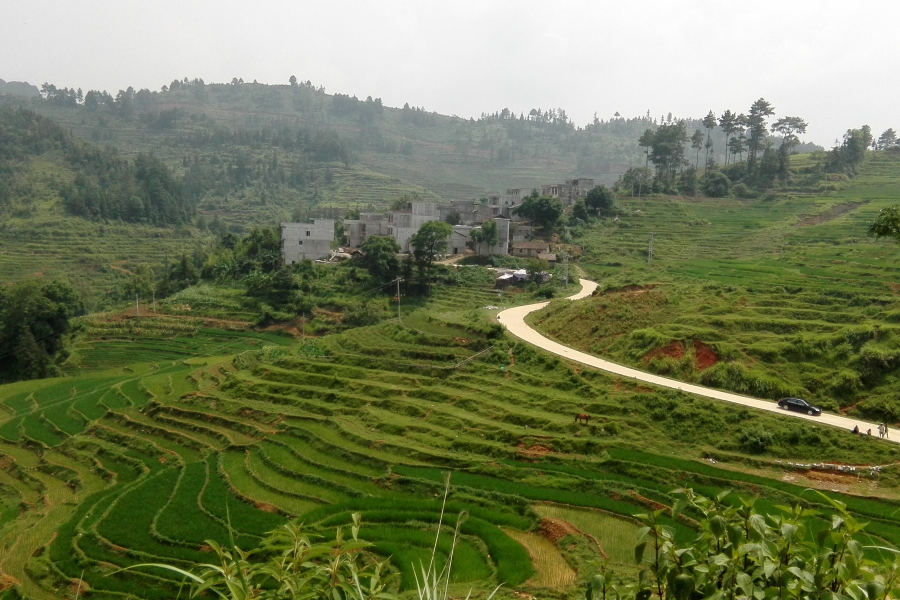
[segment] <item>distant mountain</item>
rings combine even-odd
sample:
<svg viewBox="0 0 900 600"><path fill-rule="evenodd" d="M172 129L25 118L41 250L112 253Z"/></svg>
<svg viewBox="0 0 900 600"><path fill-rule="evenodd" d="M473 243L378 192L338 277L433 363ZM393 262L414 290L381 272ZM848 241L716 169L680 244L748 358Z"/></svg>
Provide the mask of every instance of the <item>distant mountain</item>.
<svg viewBox="0 0 900 600"><path fill-rule="evenodd" d="M6 95L28 97L40 97L40 91L37 87L26 82L19 82L13 81L7 82L0 78L0 95Z"/></svg>

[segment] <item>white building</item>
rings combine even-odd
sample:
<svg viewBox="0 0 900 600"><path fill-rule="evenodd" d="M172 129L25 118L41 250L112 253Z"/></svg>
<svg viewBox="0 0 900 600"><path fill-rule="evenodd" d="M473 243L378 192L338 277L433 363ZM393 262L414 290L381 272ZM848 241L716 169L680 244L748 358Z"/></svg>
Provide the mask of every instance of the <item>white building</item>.
<svg viewBox="0 0 900 600"><path fill-rule="evenodd" d="M334 239L334 219L313 219L311 223L282 223L282 256L284 264L293 264L306 259L315 260L329 257Z"/></svg>

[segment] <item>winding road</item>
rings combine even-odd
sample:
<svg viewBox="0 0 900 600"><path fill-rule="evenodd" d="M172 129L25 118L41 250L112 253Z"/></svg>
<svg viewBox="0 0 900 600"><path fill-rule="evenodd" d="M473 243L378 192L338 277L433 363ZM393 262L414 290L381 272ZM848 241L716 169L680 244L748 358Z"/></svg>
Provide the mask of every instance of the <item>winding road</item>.
<svg viewBox="0 0 900 600"><path fill-rule="evenodd" d="M873 436L877 436L878 424L827 413L823 413L817 417L780 409L774 401L763 400L683 382L649 373L608 361L574 349L547 338L529 326L525 321L526 316L547 306L549 301L502 310L497 316L498 320L513 336L563 358L614 374L657 386L674 389L704 397L733 403L761 410L779 413L786 417L798 418L841 428L849 432L857 425L862 433L871 428ZM567 299L576 300L591 296L598 285L594 282L582 279L582 290ZM900 430L889 429L889 441L897 443L900 439Z"/></svg>

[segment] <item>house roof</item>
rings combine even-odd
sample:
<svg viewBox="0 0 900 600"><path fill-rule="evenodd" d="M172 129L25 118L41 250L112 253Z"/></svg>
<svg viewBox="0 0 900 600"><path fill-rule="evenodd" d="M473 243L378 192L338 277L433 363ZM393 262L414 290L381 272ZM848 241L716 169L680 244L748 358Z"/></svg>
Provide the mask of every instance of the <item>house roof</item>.
<svg viewBox="0 0 900 600"><path fill-rule="evenodd" d="M515 249L528 249L541 250L545 251L549 250L549 244L545 242L514 242L512 246L514 250Z"/></svg>
<svg viewBox="0 0 900 600"><path fill-rule="evenodd" d="M539 254L538 255L538 259L546 260L550 262L554 262L558 259L555 253L543 252Z"/></svg>

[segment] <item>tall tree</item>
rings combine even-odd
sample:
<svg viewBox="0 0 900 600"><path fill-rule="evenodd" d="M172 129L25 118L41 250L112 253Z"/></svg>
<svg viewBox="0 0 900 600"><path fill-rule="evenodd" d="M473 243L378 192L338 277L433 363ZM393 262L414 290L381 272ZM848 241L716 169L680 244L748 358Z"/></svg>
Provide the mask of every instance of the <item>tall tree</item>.
<svg viewBox="0 0 900 600"><path fill-rule="evenodd" d="M729 110L727 110L719 117L718 122L720 127L725 134L725 145L726 149L725 156L725 164L728 165L728 152L730 136L736 132L738 116L733 113Z"/></svg>
<svg viewBox="0 0 900 600"><path fill-rule="evenodd" d="M783 178L787 176L787 172L789 167L790 156L793 152L793 148L800 142L798 135L806 133L807 124L801 117L783 117L775 122L771 128L772 133L779 133L782 137L782 143L779 149L779 170Z"/></svg>
<svg viewBox="0 0 900 600"><path fill-rule="evenodd" d="M646 129L644 133L639 137L638 144L641 147L645 149L645 169L649 166L650 147L652 146L654 137L654 131L650 129ZM638 185L638 195L640 198L641 192L642 181L639 180Z"/></svg>
<svg viewBox="0 0 900 600"><path fill-rule="evenodd" d="M549 234L557 223L562 215L563 211L563 206L559 199L548 196L539 196L536 190L531 194L521 204L513 209L513 213L531 219L535 225L543 228L545 232Z"/></svg>
<svg viewBox="0 0 900 600"><path fill-rule="evenodd" d="M375 280L381 283L386 283L394 280L400 273L400 260L398 255L401 249L393 237L385 236L369 236L361 247L363 254L361 264Z"/></svg>
<svg viewBox="0 0 900 600"><path fill-rule="evenodd" d="M705 145L706 151L706 163L708 169L710 162L710 153L713 147L711 136L712 131L717 124L716 116L711 109L702 122L707 131L707 136Z"/></svg>
<svg viewBox="0 0 900 600"><path fill-rule="evenodd" d="M677 173L684 163L684 157L685 143L689 140L686 130L684 120L671 123L665 123L659 127L653 136L650 159L656 167L656 180L665 190L670 191L674 188L675 178Z"/></svg>
<svg viewBox="0 0 900 600"><path fill-rule="evenodd" d="M897 145L897 134L893 128L888 128L879 136L877 144L878 149L882 150L887 149L893 147Z"/></svg>
<svg viewBox="0 0 900 600"><path fill-rule="evenodd" d="M42 282L38 280L28 280L4 289L0 288L0 381L11 381L47 377L57 373L57 363L66 356L64 349L64 340L70 329L69 319L84 312L83 306L77 293L68 285L60 282Z"/></svg>
<svg viewBox="0 0 900 600"><path fill-rule="evenodd" d="M414 250L413 254L421 269L430 270L437 255L446 251L448 240L453 231L452 226L442 221L428 221L421 226L417 233L410 238L410 243Z"/></svg>
<svg viewBox="0 0 900 600"><path fill-rule="evenodd" d="M762 97L752 104L749 111L748 122L749 135L748 146L748 173L752 175L756 172L760 156L760 152L764 149L764 143L767 133L767 117L774 115L775 110L773 106Z"/></svg>
<svg viewBox="0 0 900 600"><path fill-rule="evenodd" d="M695 168L699 168L699 151L703 148L704 142L704 136L702 130L696 129L694 133L691 138L691 147L696 150Z"/></svg>
<svg viewBox="0 0 900 600"><path fill-rule="evenodd" d="M585 204L588 210L595 215L606 216L612 214L615 198L611 190L602 185L599 185L590 190L585 198Z"/></svg>

